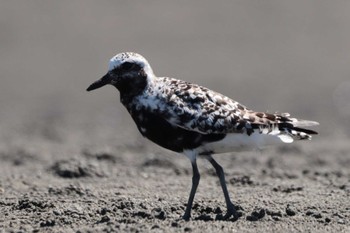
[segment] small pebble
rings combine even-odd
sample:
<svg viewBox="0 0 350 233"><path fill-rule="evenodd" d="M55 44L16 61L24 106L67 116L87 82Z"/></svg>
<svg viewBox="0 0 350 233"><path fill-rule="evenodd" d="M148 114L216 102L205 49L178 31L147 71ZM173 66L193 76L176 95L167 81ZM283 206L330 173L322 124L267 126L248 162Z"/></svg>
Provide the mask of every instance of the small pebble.
<svg viewBox="0 0 350 233"><path fill-rule="evenodd" d="M296 215L296 211L291 208L289 204L288 204L286 208L286 214L289 216L295 216Z"/></svg>
<svg viewBox="0 0 350 233"><path fill-rule="evenodd" d="M156 229L160 228L159 225L155 224L157 225L154 225L150 228L152 229Z"/></svg>
<svg viewBox="0 0 350 233"><path fill-rule="evenodd" d="M178 222L172 222L171 225L173 227L178 227L179 226Z"/></svg>

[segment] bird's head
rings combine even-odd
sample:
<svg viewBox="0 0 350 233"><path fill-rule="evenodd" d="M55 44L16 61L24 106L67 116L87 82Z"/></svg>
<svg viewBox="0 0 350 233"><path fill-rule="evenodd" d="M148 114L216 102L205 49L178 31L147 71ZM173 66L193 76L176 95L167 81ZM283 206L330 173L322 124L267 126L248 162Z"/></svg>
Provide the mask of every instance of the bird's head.
<svg viewBox="0 0 350 233"><path fill-rule="evenodd" d="M109 84L115 86L120 92L129 93L133 93L138 91L144 88L147 84L148 80L155 76L154 75L152 69L147 60L142 56L136 53L130 52L126 52L124 53L120 53L110 59L107 74L100 79L91 84L87 89L87 91L91 91L106 85Z"/></svg>

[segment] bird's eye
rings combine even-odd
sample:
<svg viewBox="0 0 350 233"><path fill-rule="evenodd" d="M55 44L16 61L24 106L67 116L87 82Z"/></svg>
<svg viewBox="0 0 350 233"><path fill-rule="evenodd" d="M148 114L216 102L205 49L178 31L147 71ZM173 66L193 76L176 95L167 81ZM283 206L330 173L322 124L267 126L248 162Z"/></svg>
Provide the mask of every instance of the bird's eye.
<svg viewBox="0 0 350 233"><path fill-rule="evenodd" d="M122 65L122 69L126 70L130 70L133 66L133 63L129 62L124 62Z"/></svg>

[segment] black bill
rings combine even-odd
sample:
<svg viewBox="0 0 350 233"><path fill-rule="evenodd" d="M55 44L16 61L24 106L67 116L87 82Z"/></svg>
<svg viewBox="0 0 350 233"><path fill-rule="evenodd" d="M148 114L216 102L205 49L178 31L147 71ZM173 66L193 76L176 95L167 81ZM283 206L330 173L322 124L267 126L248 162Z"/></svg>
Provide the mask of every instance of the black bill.
<svg viewBox="0 0 350 233"><path fill-rule="evenodd" d="M108 72L106 75L105 75L100 79L91 84L87 89L87 91L91 91L99 88L108 84L110 84L111 80L111 78Z"/></svg>

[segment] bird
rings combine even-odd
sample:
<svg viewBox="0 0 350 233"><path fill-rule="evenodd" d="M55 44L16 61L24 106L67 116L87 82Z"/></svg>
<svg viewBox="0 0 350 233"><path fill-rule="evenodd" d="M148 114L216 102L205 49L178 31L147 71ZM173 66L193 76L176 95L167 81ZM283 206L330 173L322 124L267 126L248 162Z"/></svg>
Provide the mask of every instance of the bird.
<svg viewBox="0 0 350 233"><path fill-rule="evenodd" d="M319 125L316 121L303 120L291 117L289 113L271 113L254 111L226 96L202 86L170 77L156 77L149 63L142 55L132 52L123 52L116 55L110 59L108 66L108 72L101 78L94 82L86 90L91 91L106 85L111 85L117 88L120 94L120 102L124 105L134 121L141 135L158 145L169 150L183 154L190 159L193 171L191 188L184 214L182 218L188 221L191 217L191 210L196 192L200 179L200 175L197 164L197 158L205 158L214 168L218 177L224 195L227 211L222 219L239 218L239 207L233 204L227 189L224 171L221 165L213 158L214 154L243 151L281 143L291 143L297 140L310 140L312 136L319 133L304 127Z"/></svg>

